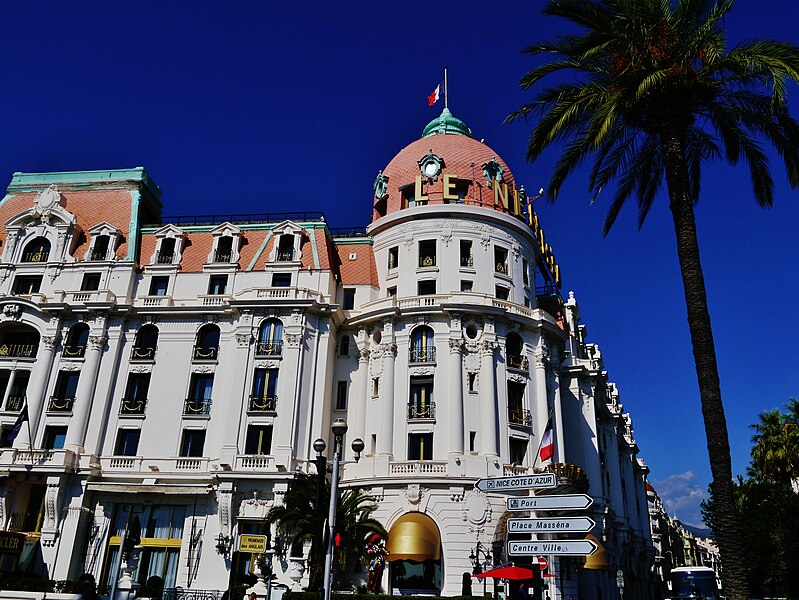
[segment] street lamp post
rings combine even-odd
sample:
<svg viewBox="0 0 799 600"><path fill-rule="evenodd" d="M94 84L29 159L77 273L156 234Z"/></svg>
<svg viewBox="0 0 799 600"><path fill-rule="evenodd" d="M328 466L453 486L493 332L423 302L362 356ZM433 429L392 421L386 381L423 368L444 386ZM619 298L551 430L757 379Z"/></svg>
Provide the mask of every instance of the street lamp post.
<svg viewBox="0 0 799 600"><path fill-rule="evenodd" d="M316 496L314 504L315 511L321 511L323 498L324 484L326 475L327 459L323 454L326 448L326 442L320 438L313 442L313 448L316 452L316 457L315 461L317 472L317 481Z"/></svg>
<svg viewBox="0 0 799 600"><path fill-rule="evenodd" d="M342 419L336 419L331 426L331 430L334 436L333 461L330 502L327 526L327 541L324 578L324 600L330 600L332 587L332 566L336 516L338 500L338 484L343 438L348 428L347 423ZM352 448L355 453L355 461L359 460L361 452L364 448L364 442L359 438L352 442ZM321 446L314 442L314 448L321 455Z"/></svg>
<svg viewBox="0 0 799 600"><path fill-rule="evenodd" d="M485 549L478 538L476 547L470 551L469 557L473 565L473 574L475 575L483 573L483 566L480 561L482 556L485 562L485 565L489 564L491 560L491 552ZM486 592L486 587L487 583L486 578L483 578L483 595L485 598Z"/></svg>

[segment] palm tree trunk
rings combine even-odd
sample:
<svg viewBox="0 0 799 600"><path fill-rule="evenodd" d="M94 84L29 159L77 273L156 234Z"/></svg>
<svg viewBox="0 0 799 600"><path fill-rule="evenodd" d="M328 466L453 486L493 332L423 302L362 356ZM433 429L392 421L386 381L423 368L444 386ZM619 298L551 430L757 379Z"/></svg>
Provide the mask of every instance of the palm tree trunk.
<svg viewBox="0 0 799 600"><path fill-rule="evenodd" d="M715 350L697 239L692 194L681 134L672 132L663 136L666 177L677 242L677 247L686 301L688 320L698 381L712 477L711 489L717 517L717 537L722 563L722 581L727 597L733 600L747 600L749 596L744 555L733 488L730 451L726 419L722 402Z"/></svg>

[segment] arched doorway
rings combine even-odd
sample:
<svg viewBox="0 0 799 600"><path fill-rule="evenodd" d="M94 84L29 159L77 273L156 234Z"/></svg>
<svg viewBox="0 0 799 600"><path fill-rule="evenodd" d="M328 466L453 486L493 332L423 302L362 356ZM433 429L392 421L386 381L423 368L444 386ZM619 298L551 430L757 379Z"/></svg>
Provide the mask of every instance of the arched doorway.
<svg viewBox="0 0 799 600"><path fill-rule="evenodd" d="M415 512L403 515L390 528L388 539L391 590L396 594L408 595L432 593L438 595L442 588L442 569L440 532L434 521L428 516L422 513Z"/></svg>

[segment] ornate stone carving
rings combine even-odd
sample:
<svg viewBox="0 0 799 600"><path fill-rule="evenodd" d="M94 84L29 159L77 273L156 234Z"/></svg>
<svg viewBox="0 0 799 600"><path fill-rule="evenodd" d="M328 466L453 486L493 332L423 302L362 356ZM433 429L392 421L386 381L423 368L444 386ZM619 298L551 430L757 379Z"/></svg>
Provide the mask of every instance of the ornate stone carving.
<svg viewBox="0 0 799 600"><path fill-rule="evenodd" d="M515 241L512 245L512 253L515 261L518 261L518 259L520 255L520 245L516 242Z"/></svg>
<svg viewBox="0 0 799 600"><path fill-rule="evenodd" d="M274 503L273 500L262 498L260 490L252 490L253 497L242 501L239 507L238 518L265 519L267 513Z"/></svg>
<svg viewBox="0 0 799 600"><path fill-rule="evenodd" d="M462 520L469 523L471 532L481 533L485 530L485 525L491 521L492 517L492 508L489 500L486 494L478 490L474 489L466 493L464 497L464 504L462 512Z"/></svg>
<svg viewBox="0 0 799 600"><path fill-rule="evenodd" d="M88 340L91 349L96 350L102 350L109 339L105 336L90 336Z"/></svg>
<svg viewBox="0 0 799 600"><path fill-rule="evenodd" d="M148 365L142 364L143 365L138 365L131 367L130 372L135 373L148 373L152 372L152 365Z"/></svg>
<svg viewBox="0 0 799 600"><path fill-rule="evenodd" d="M198 373L205 374L214 372L214 367L209 365L199 365L201 366L196 366L192 368L192 373Z"/></svg>
<svg viewBox="0 0 799 600"><path fill-rule="evenodd" d="M405 495L411 505L418 505L421 501L423 497L428 491L428 489L417 484L409 484L405 491Z"/></svg>
<svg viewBox="0 0 799 600"><path fill-rule="evenodd" d="M392 342L387 342L380 345L383 357L390 357L395 358L397 353L397 345Z"/></svg>
<svg viewBox="0 0 799 600"><path fill-rule="evenodd" d="M409 231L405 233L405 235L403 241L409 251L412 249L414 240L413 239L413 234Z"/></svg>
<svg viewBox="0 0 799 600"><path fill-rule="evenodd" d="M538 347L533 349L533 361L534 367L539 368L547 368L547 354L546 350L540 347Z"/></svg>
<svg viewBox="0 0 799 600"><path fill-rule="evenodd" d="M284 333L284 339L288 347L296 348L300 347L303 336L301 333Z"/></svg>
<svg viewBox="0 0 799 600"><path fill-rule="evenodd" d="M358 349L357 354L359 362L368 362L371 353L370 349L364 347Z"/></svg>
<svg viewBox="0 0 799 600"><path fill-rule="evenodd" d="M513 373L515 374L508 374L508 380L511 381L518 383L526 383L526 378L524 375Z"/></svg>
<svg viewBox="0 0 799 600"><path fill-rule="evenodd" d="M418 367L410 366L410 372L411 376L430 376L434 375L434 369L429 367Z"/></svg>
<svg viewBox="0 0 799 600"><path fill-rule="evenodd" d="M235 336L238 347L247 347L252 343L253 336L250 334L244 333L246 334L236 334Z"/></svg>
<svg viewBox="0 0 799 600"><path fill-rule="evenodd" d="M450 486L450 498L451 502L459 502L463 501L465 492L464 488L460 486Z"/></svg>
<svg viewBox="0 0 799 600"><path fill-rule="evenodd" d="M22 309L20 305L13 303L8 303L3 308L3 317L10 319L18 319L21 317Z"/></svg>
<svg viewBox="0 0 799 600"><path fill-rule="evenodd" d="M465 341L460 338L455 339L449 339L448 343L451 354L456 354L461 353L464 349L465 345Z"/></svg>
<svg viewBox="0 0 799 600"><path fill-rule="evenodd" d="M43 345L46 350L50 351L54 350L57 344L58 340L57 336L42 336L41 339Z"/></svg>
<svg viewBox="0 0 799 600"><path fill-rule="evenodd" d="M60 368L61 371L77 371L81 369L81 363L75 362L69 362L61 364Z"/></svg>
<svg viewBox="0 0 799 600"><path fill-rule="evenodd" d="M495 350L497 347L497 343L493 341L485 340L480 343L480 354L484 356L489 356L493 355Z"/></svg>
<svg viewBox="0 0 799 600"><path fill-rule="evenodd" d="M443 242L445 247L448 247L450 242L452 238L452 229L446 226L442 231L441 238Z"/></svg>
<svg viewBox="0 0 799 600"><path fill-rule="evenodd" d="M48 478L44 504L45 509L44 513L44 522L42 526L42 535L41 540L44 546L52 547L56 540L59 524L58 519L59 515L60 487L60 480L57 478Z"/></svg>
<svg viewBox="0 0 799 600"><path fill-rule="evenodd" d="M231 518L233 495L233 482L223 482L218 491L219 516L221 533L230 537L231 529Z"/></svg>
<svg viewBox="0 0 799 600"><path fill-rule="evenodd" d="M491 240L490 235L487 233L482 233L481 235L480 242L484 250L488 250Z"/></svg>
<svg viewBox="0 0 799 600"><path fill-rule="evenodd" d="M279 368L279 361L273 360L256 360L255 363L255 368L264 369L275 369Z"/></svg>

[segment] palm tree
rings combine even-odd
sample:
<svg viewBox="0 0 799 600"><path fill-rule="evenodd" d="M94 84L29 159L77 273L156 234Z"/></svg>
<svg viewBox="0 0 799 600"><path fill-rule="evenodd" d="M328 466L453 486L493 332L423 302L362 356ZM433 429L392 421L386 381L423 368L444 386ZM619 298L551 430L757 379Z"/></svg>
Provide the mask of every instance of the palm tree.
<svg viewBox="0 0 799 600"><path fill-rule="evenodd" d="M786 84L799 78L799 48L792 44L768 40L745 42L728 48L721 21L732 8L733 0L548 0L544 14L567 19L580 28L579 33L532 45L524 51L533 56L543 56L546 61L523 76L519 85L526 91L548 75L561 72L573 79L539 91L532 101L507 117L510 122L520 118L536 120L527 147L527 159L533 161L550 145L566 143L549 183L548 200L555 201L566 177L585 160L592 159L589 187L593 195L612 181L618 183L603 227L606 235L628 198L636 197L640 228L665 182L675 230L712 475L711 489L718 513L718 541L721 552L725 587L733 600L747 598L747 585L733 490L729 443L695 225L694 206L699 197L702 165L709 159L723 157L734 165L743 157L750 170L755 199L763 208L772 205L773 187L767 157L758 138L766 138L784 162L791 187L799 187L799 124L787 114Z"/></svg>
<svg viewBox="0 0 799 600"><path fill-rule="evenodd" d="M290 550L293 555L301 554L303 544L310 539L311 545L309 555L309 589L316 590L322 588L325 554L323 531L328 513L327 508L330 501L330 484L326 481L321 504L324 508L318 511L314 505L316 495L317 475L298 473L284 496L283 504L271 507L267 515L267 521L277 525L277 532L290 539ZM349 547L341 554L359 556L365 546L365 540L372 532L386 536L383 526L370 516L376 507L374 497L357 488L346 490L342 493L337 511L337 531L346 533L350 541Z"/></svg>
<svg viewBox="0 0 799 600"><path fill-rule="evenodd" d="M759 416L759 422L750 427L756 432L752 439L754 445L751 450L752 464L750 470L752 476L781 483L787 483L790 479L790 454L788 437L787 420L786 416L777 409L762 412Z"/></svg>

